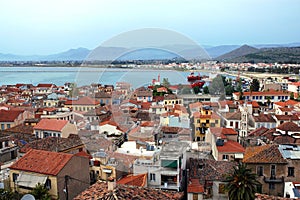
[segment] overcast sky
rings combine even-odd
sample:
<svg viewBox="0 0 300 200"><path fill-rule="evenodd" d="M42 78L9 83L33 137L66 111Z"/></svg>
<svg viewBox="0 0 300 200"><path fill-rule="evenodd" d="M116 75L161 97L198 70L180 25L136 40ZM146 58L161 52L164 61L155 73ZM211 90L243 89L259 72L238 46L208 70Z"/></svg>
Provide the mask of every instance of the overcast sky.
<svg viewBox="0 0 300 200"><path fill-rule="evenodd" d="M259 44L300 42L300 0L294 0L169 0L54 0L0 0L0 53L27 54L47 54L56 53L73 48L83 47L93 49L112 37L124 32L142 28L164 28L175 31L187 36L201 45L244 44Z"/></svg>

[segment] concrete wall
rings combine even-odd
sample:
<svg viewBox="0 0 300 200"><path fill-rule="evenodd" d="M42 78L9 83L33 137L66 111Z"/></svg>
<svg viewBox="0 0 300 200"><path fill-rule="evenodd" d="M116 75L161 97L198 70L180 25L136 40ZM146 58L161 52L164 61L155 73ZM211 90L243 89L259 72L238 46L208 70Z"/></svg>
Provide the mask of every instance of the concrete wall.
<svg viewBox="0 0 300 200"><path fill-rule="evenodd" d="M65 199L65 194L63 190L64 190L65 186L65 176L67 175L73 178L68 180L68 187L69 199L72 199L77 195L89 187L90 183L89 168L89 159L85 157L73 156L57 176L58 182L57 181L59 199Z"/></svg>

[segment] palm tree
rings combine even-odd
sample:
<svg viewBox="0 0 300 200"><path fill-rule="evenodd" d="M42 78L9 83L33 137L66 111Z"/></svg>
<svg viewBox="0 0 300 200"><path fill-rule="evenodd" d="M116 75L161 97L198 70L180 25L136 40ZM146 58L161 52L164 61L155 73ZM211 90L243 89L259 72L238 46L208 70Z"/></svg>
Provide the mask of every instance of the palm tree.
<svg viewBox="0 0 300 200"><path fill-rule="evenodd" d="M51 200L51 199L48 189L43 185L39 183L38 183L34 189L33 187L33 191L32 189L31 193L37 200Z"/></svg>
<svg viewBox="0 0 300 200"><path fill-rule="evenodd" d="M233 172L227 175L226 180L227 184L225 188L228 193L229 199L232 200L254 200L255 198L255 194L257 186L261 184L255 179L257 178L256 174L251 172L251 170L247 168L246 164L240 162L236 168L235 166Z"/></svg>

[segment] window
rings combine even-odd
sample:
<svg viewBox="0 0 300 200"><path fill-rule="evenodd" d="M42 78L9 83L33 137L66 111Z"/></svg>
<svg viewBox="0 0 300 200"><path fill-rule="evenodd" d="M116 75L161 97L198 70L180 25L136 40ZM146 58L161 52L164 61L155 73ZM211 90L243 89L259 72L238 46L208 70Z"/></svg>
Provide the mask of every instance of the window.
<svg viewBox="0 0 300 200"><path fill-rule="evenodd" d="M218 124L218 120L215 120L215 123Z"/></svg>
<svg viewBox="0 0 300 200"><path fill-rule="evenodd" d="M49 179L47 179L45 185L46 189L50 190L51 188L51 180Z"/></svg>
<svg viewBox="0 0 300 200"><path fill-rule="evenodd" d="M230 125L232 128L233 124L233 121L230 121Z"/></svg>
<svg viewBox="0 0 300 200"><path fill-rule="evenodd" d="M273 183L269 183L269 189L271 190L275 190L275 184Z"/></svg>
<svg viewBox="0 0 300 200"><path fill-rule="evenodd" d="M59 133L58 132L57 137L61 137L61 134Z"/></svg>
<svg viewBox="0 0 300 200"><path fill-rule="evenodd" d="M229 156L225 154L225 155L222 156L223 161L224 160L228 160Z"/></svg>
<svg viewBox="0 0 300 200"><path fill-rule="evenodd" d="M294 167L288 167L288 176L293 176L291 177L295 176L294 173Z"/></svg>
<svg viewBox="0 0 300 200"><path fill-rule="evenodd" d="M276 166L275 165L271 165L271 178L275 178L276 176Z"/></svg>
<svg viewBox="0 0 300 200"><path fill-rule="evenodd" d="M6 129L4 128L4 124L1 124L1 130L2 130Z"/></svg>
<svg viewBox="0 0 300 200"><path fill-rule="evenodd" d="M150 173L150 181L155 181L156 179L155 174L154 173Z"/></svg>
<svg viewBox="0 0 300 200"><path fill-rule="evenodd" d="M193 193L193 200L198 200L198 194L197 193Z"/></svg>
<svg viewBox="0 0 300 200"><path fill-rule="evenodd" d="M207 125L209 122L209 120L206 120Z"/></svg>
<svg viewBox="0 0 300 200"><path fill-rule="evenodd" d="M13 173L13 182L16 182L17 178L18 178L19 174Z"/></svg>
<svg viewBox="0 0 300 200"><path fill-rule="evenodd" d="M262 193L262 185L260 184L256 186L257 191L258 193Z"/></svg>
<svg viewBox="0 0 300 200"><path fill-rule="evenodd" d="M200 119L199 120L198 118L197 123L200 123Z"/></svg>
<svg viewBox="0 0 300 200"><path fill-rule="evenodd" d="M220 183L219 185L219 189L218 193L221 194L225 194L225 184Z"/></svg>
<svg viewBox="0 0 300 200"><path fill-rule="evenodd" d="M7 125L8 130L11 126L10 124L7 124Z"/></svg>
<svg viewBox="0 0 300 200"><path fill-rule="evenodd" d="M259 176L263 176L263 166L258 166L257 169L257 175Z"/></svg>

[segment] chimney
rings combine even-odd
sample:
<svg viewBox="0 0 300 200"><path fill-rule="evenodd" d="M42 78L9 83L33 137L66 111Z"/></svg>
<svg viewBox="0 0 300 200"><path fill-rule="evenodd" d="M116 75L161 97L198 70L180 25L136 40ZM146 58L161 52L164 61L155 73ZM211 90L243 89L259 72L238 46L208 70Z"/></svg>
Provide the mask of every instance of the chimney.
<svg viewBox="0 0 300 200"><path fill-rule="evenodd" d="M107 180L108 186L108 191L113 191L116 187L116 182L114 178L113 177L109 177Z"/></svg>

